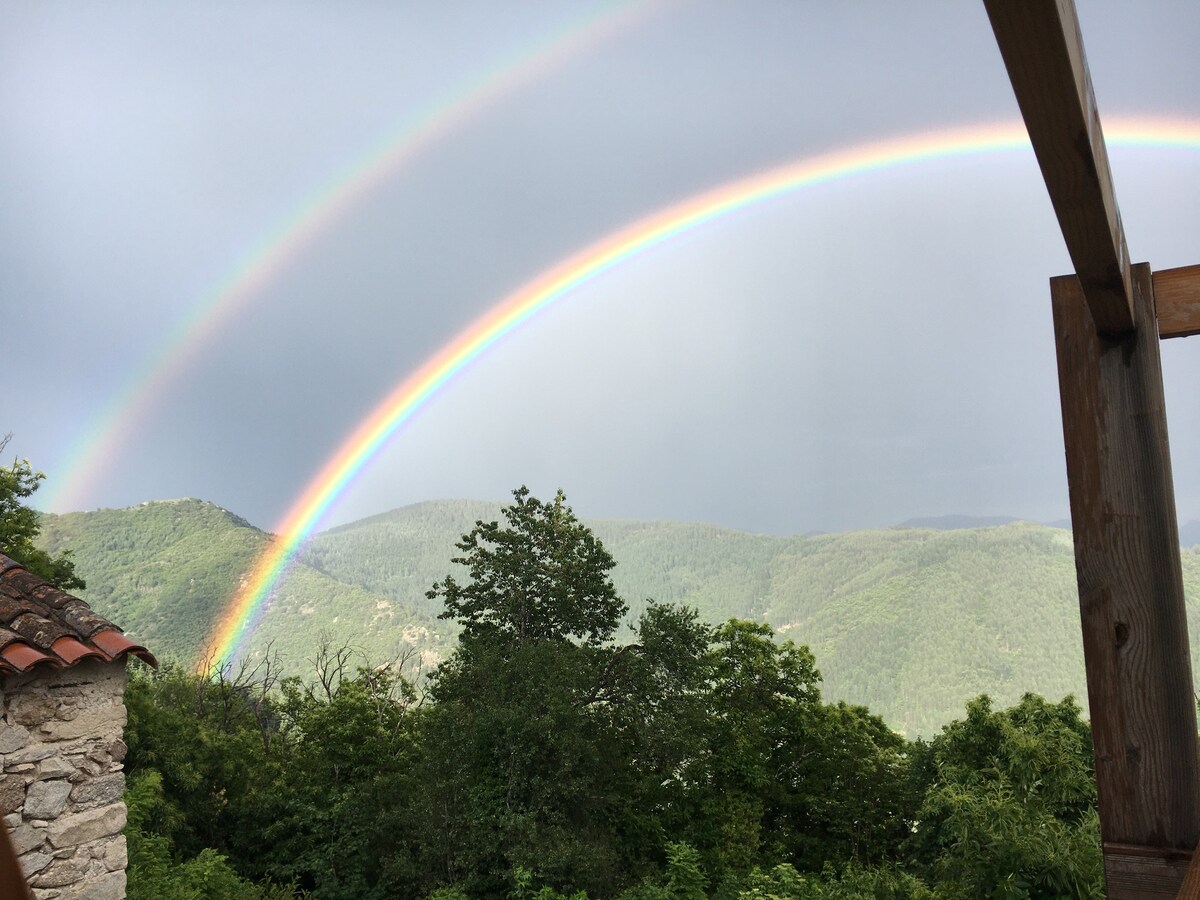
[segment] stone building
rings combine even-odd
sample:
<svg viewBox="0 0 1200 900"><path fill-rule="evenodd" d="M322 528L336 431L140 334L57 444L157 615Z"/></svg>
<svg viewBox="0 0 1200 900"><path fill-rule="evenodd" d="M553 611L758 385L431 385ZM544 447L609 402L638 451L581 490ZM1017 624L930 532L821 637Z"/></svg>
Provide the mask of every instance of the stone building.
<svg viewBox="0 0 1200 900"><path fill-rule="evenodd" d="M126 748L122 738L126 717L123 694L126 683L126 658L130 653L155 666L150 652L126 638L118 627L92 611L85 602L50 585L0 553L0 810L18 861L37 900L119 900L125 896L127 854L123 830L126 820L122 763Z"/></svg>

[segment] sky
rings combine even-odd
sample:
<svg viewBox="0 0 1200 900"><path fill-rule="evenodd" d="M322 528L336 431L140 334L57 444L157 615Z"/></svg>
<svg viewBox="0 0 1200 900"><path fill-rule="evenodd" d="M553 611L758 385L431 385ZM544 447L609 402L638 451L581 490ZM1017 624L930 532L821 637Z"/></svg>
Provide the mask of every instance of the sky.
<svg viewBox="0 0 1200 900"><path fill-rule="evenodd" d="M347 436L395 386L504 297L584 247L666 206L777 165L914 133L1018 120L1019 114L982 5L974 2L524 3L0 2L0 343L7 380L0 435L48 476L35 505L57 512L199 496L271 530ZM855 175L774 198L685 233L590 281L484 353L399 429L331 508L329 526L432 498L502 499L521 483L543 496L560 487L584 517L687 519L776 534L891 526L912 517L955 514L1061 520L1069 512L1047 279L1072 270L1031 150L937 159ZM1168 117L1200 123L1200 10L1192 3L1077 2L1101 117ZM1109 151L1131 256L1160 268L1200 263L1200 149L1145 147ZM1200 518L1200 337L1162 344L1180 519Z"/></svg>

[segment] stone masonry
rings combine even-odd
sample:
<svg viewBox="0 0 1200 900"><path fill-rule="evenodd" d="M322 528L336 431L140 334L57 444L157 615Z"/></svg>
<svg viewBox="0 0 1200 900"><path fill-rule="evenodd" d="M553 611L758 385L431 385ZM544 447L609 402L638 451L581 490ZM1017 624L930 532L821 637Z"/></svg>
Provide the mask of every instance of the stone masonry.
<svg viewBox="0 0 1200 900"><path fill-rule="evenodd" d="M126 851L123 759L126 749L122 736L127 717L122 697L127 677L124 661L82 660L71 668L38 667L26 673L0 674L0 811L36 900L122 900L126 892Z"/></svg>

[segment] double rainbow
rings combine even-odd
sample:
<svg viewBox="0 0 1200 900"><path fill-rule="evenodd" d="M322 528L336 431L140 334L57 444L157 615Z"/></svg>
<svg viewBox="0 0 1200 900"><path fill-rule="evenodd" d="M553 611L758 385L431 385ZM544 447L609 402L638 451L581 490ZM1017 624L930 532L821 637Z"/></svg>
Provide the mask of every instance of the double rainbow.
<svg viewBox="0 0 1200 900"><path fill-rule="evenodd" d="M521 325L603 273L686 232L746 208L815 185L895 167L955 157L1030 148L1024 127L1019 121L923 133L851 147L816 156L729 183L643 218L574 254L505 297L393 389L353 431L311 481L276 528L276 537L250 570L207 641L198 665L202 671L227 665L248 638L261 611L298 552L331 505L403 424L475 359ZM1111 146L1200 149L1200 123L1191 121L1114 119L1105 130Z"/></svg>
<svg viewBox="0 0 1200 900"><path fill-rule="evenodd" d="M174 330L79 434L54 468L63 474L38 497L46 509L79 509L102 473L110 471L137 423L165 397L167 387L177 379L235 316L251 302L324 232L415 159L505 96L540 78L659 10L664 4L625 0L577 20L484 71L382 136L307 195L207 290L200 294Z"/></svg>

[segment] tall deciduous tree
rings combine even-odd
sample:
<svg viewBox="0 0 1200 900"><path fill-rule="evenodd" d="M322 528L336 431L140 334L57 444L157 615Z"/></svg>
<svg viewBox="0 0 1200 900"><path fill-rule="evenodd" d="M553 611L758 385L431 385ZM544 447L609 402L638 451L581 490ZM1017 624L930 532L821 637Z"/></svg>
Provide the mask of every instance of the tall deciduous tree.
<svg viewBox="0 0 1200 900"><path fill-rule="evenodd" d="M616 562L585 525L578 521L560 489L551 503L542 503L523 486L514 491L514 503L502 510L508 525L480 522L456 545L464 555L451 560L468 567L471 581L461 586L451 575L433 587L426 596L445 601L441 618L456 618L462 625L465 640L487 635L512 645L541 640L574 639L596 647L611 638L628 608L617 595L609 575Z"/></svg>
<svg viewBox="0 0 1200 900"><path fill-rule="evenodd" d="M615 562L598 540L577 519L560 491L551 503L540 502L523 487L514 492L514 503L503 511L506 524L480 522L457 544L463 555L453 560L469 568L470 580L462 584L450 576L430 589L428 597L445 601L444 616L462 623L458 649L436 672L426 735L434 794L431 813L440 837L440 865L452 881L462 879L472 894L491 897L510 889L517 869L560 890L609 895L628 877L621 833L628 812L622 787L629 769L618 700L625 649L609 643L626 609L608 575Z"/></svg>

